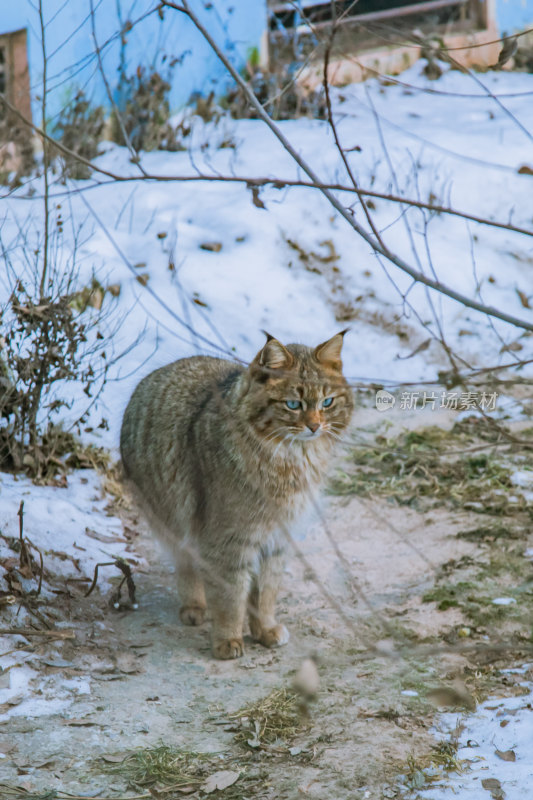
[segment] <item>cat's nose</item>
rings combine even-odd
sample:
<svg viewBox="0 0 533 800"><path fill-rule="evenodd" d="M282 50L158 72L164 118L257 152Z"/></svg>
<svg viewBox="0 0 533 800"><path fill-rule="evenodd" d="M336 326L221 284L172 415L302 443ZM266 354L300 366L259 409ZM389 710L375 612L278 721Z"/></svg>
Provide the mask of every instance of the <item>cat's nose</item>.
<svg viewBox="0 0 533 800"><path fill-rule="evenodd" d="M309 422L311 423L307 423L307 426L312 433L315 433L318 429L320 426L321 425L317 422Z"/></svg>

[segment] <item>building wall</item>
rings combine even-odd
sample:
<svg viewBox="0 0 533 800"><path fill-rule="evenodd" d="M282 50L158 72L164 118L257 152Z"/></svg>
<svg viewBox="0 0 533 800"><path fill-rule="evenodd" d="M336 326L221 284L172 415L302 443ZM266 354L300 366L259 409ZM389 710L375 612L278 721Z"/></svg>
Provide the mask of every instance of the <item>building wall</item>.
<svg viewBox="0 0 533 800"><path fill-rule="evenodd" d="M121 62L125 64L127 73L132 75L139 65L154 66L164 75L172 59L182 59L171 72L172 78L171 106L174 110L187 101L192 92L208 93L211 89L221 93L229 83L224 68L188 18L179 12L166 8L162 21L155 12L134 25L121 44L120 31L126 21L136 22L155 6L154 0L94 0L96 37L109 83L115 90L118 80L118 69ZM62 107L79 88L83 88L95 103L109 105L105 85L99 73L92 32L89 0L45 0L45 35L48 58L48 117L52 123ZM242 68L251 48L259 48L266 21L266 0L213 0L209 5L200 0L190 0L191 6L237 67ZM40 123L40 104L37 99L42 89L43 60L39 19L29 0L19 0L3 4L0 19L0 34L26 28L28 32L28 51L31 95L34 120Z"/></svg>
<svg viewBox="0 0 533 800"><path fill-rule="evenodd" d="M497 0L496 5L497 20L500 31L506 34L533 27L533 0Z"/></svg>

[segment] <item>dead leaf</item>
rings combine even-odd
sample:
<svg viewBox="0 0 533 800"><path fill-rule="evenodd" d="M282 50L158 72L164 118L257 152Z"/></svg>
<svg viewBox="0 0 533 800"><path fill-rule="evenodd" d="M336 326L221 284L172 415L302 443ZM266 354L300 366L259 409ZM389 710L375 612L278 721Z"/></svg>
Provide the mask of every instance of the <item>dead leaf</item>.
<svg viewBox="0 0 533 800"><path fill-rule="evenodd" d="M20 558L16 557L9 557L4 559L0 559L0 564L6 571L10 571L14 568L18 566Z"/></svg>
<svg viewBox="0 0 533 800"><path fill-rule="evenodd" d="M533 168L528 165L522 165L518 170L518 174L529 175L533 175Z"/></svg>
<svg viewBox="0 0 533 800"><path fill-rule="evenodd" d="M215 252L217 253L221 251L222 247L222 243L218 242L205 242L200 244L200 249L202 249L211 252Z"/></svg>
<svg viewBox="0 0 533 800"><path fill-rule="evenodd" d="M427 695L428 700L434 705L438 707L463 707L471 710L475 710L476 704L473 697L463 685L457 685L454 687L449 687L443 686L430 690Z"/></svg>
<svg viewBox="0 0 533 800"><path fill-rule="evenodd" d="M203 301L199 298L197 297L193 297L193 301L197 306L208 308L208 304Z"/></svg>
<svg viewBox="0 0 533 800"><path fill-rule="evenodd" d="M168 235L167 232L158 232L157 234L157 238L161 240L165 239L167 236Z"/></svg>
<svg viewBox="0 0 533 800"><path fill-rule="evenodd" d="M517 288L516 292L520 300L521 304L524 308L529 309L531 308L528 297L524 292Z"/></svg>
<svg viewBox="0 0 533 800"><path fill-rule="evenodd" d="M248 184L247 187L251 190L252 196L252 202L255 207L266 210L266 207L261 199L259 194L260 190L258 186L253 184Z"/></svg>
<svg viewBox="0 0 533 800"><path fill-rule="evenodd" d="M428 348L431 343L431 338L429 338L423 342L417 347L407 356L402 356L398 355L396 359L402 360L406 360L411 358L417 354L424 351Z"/></svg>
<svg viewBox="0 0 533 800"><path fill-rule="evenodd" d="M217 790L223 790L234 784L240 778L240 772L229 770L222 770L210 775L202 787L202 791L209 794Z"/></svg>
<svg viewBox="0 0 533 800"><path fill-rule="evenodd" d="M503 45L499 55L497 64L495 66L496 68L500 68L504 66L515 54L518 48L518 35L513 37L508 37L503 40Z"/></svg>
<svg viewBox="0 0 533 800"><path fill-rule="evenodd" d="M143 273L137 276L136 275L136 279L142 286L146 286L148 282L150 277L148 273Z"/></svg>
<svg viewBox="0 0 533 800"><path fill-rule="evenodd" d="M88 302L89 305L97 310L100 310L103 302L104 296L104 292L101 288L97 287L91 293Z"/></svg>
<svg viewBox="0 0 533 800"><path fill-rule="evenodd" d="M146 267L146 262L139 262L135 264L134 263L134 268L138 269L142 269Z"/></svg>
<svg viewBox="0 0 533 800"><path fill-rule="evenodd" d="M113 283L115 284L111 284L107 287L107 291L114 297L118 297L120 295L121 289L121 285L118 283Z"/></svg>
<svg viewBox="0 0 533 800"><path fill-rule="evenodd" d="M523 345L520 343L515 341L507 345L504 345L500 350L500 352L515 352L520 351L523 349Z"/></svg>
<svg viewBox="0 0 533 800"><path fill-rule="evenodd" d="M505 761L512 762L516 762L516 754L514 750L510 749L511 750L501 751L497 749L495 751L495 755L501 759Z"/></svg>
<svg viewBox="0 0 533 800"><path fill-rule="evenodd" d="M488 778L481 781L483 788L490 792L493 800L503 800L505 797L505 793L504 793L499 780L494 778Z"/></svg>
<svg viewBox="0 0 533 800"><path fill-rule="evenodd" d="M18 569L18 571L22 577L28 580L33 578L33 572L30 564L26 564Z"/></svg>
<svg viewBox="0 0 533 800"><path fill-rule="evenodd" d="M92 529L86 527L85 534L89 537L105 543L127 543L127 540L121 537L115 535L103 534L96 531Z"/></svg>

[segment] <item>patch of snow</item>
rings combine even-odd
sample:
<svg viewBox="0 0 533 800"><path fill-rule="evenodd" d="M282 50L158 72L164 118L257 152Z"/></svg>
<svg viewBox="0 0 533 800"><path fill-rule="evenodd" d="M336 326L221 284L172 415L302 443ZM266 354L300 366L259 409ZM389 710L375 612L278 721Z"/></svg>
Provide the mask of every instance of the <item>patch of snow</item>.
<svg viewBox="0 0 533 800"><path fill-rule="evenodd" d="M0 501L2 508L2 533L4 538L0 538L0 558L14 554L7 544L4 537L17 539L19 535L19 521L17 515L20 503L24 500L24 535L42 552L45 567L53 567L54 574L70 578L92 578L96 564L121 557L131 561L137 561L126 549L127 542L123 536L122 521L117 517L109 516L105 510L109 500L103 493L98 474L92 470L79 470L68 475L68 487L37 486L25 476L0 473ZM100 570L98 584L100 591L106 593L111 587L108 577L117 571ZM105 542L93 537L95 533L101 535Z"/></svg>
<svg viewBox="0 0 533 800"><path fill-rule="evenodd" d="M498 598L494 598L492 601L493 604L497 605L506 606L504 605L516 604L516 600L515 598L507 597L500 597Z"/></svg>
<svg viewBox="0 0 533 800"><path fill-rule="evenodd" d="M134 566L144 562L127 550L121 520L105 511L109 500L103 492L98 474L92 470L80 470L69 474L67 488L34 485L26 476L0 473L0 502L2 510L2 524L0 542L0 559L17 557L15 552L9 545L7 540L19 538L19 521L17 515L20 503L24 501L24 534L42 554L45 570L61 580L87 578L84 587L89 587L97 563L123 558ZM90 693L90 680L85 677L66 678L59 674L42 677L37 670L39 657L21 647L25 640L21 635L2 635L0 639L0 658L0 677L4 688L0 688L0 704L5 710L0 715L0 721L12 716L37 716L64 712L77 696ZM99 570L96 592L107 594L112 588L109 578L119 573L115 568ZM37 574L32 578L21 578L26 591L36 590L39 578ZM42 598L55 597L44 580L41 593ZM56 628L73 627L71 621L57 621ZM21 613L17 618L17 627L25 627ZM61 658L52 651L47 654L48 659ZM0 565L0 580L6 571Z"/></svg>
<svg viewBox="0 0 533 800"><path fill-rule="evenodd" d="M517 470L510 475L510 479L513 484L517 486L524 487L533 487L533 470Z"/></svg>
<svg viewBox="0 0 533 800"><path fill-rule="evenodd" d="M533 762L531 758L531 742L533 738L533 690L530 686L530 694L498 700L488 700L480 706L474 714L445 714L440 717L438 735L447 736L459 726L464 726L460 735L457 757L467 763L467 770L463 774L451 773L438 785L430 789L420 791L420 797L426 800L451 800L456 797L465 800L481 800L491 796L482 785L483 780L491 778L500 781L506 800L521 800L529 796L533 780ZM510 751L514 753L515 760L505 760L500 756Z"/></svg>

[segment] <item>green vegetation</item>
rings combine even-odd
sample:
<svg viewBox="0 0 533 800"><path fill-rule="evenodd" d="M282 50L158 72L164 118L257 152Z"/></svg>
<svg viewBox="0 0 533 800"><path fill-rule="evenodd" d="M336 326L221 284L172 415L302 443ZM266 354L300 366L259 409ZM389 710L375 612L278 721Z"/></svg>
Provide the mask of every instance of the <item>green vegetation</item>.
<svg viewBox="0 0 533 800"><path fill-rule="evenodd" d="M331 493L338 495L382 496L393 502L423 511L440 506L445 506L500 516L513 515L522 512L531 517L532 512L522 494L514 488L510 478L517 465L512 462L517 453L503 455L489 444L501 443L501 432L493 428L490 422L476 419L474 424L469 420L457 423L448 431L433 426L388 437L379 434L371 441L363 441L351 447L344 468L338 471L330 486Z"/></svg>
<svg viewBox="0 0 533 800"><path fill-rule="evenodd" d="M161 744L156 747L139 750L127 756L119 763L107 765L106 770L122 775L133 788L152 787L156 785L163 786L167 792L170 786L177 791L183 791L186 787L192 790L199 788L206 780L205 764L207 757L202 754L189 752Z"/></svg>

